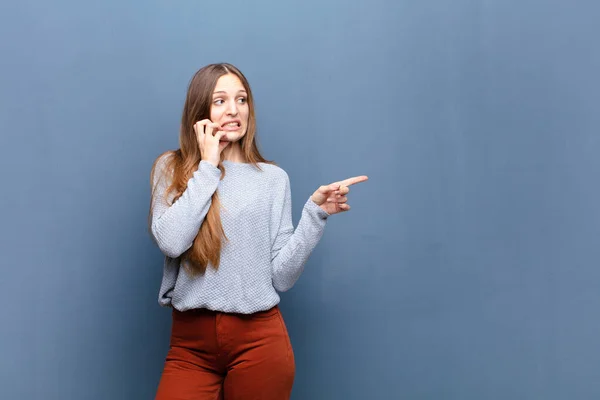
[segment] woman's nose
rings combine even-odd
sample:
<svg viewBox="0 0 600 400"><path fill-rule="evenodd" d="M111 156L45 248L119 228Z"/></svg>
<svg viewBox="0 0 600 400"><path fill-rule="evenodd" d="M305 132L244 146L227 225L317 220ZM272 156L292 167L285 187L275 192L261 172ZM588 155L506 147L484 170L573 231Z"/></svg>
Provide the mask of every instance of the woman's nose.
<svg viewBox="0 0 600 400"><path fill-rule="evenodd" d="M237 106L234 100L229 103L228 111L227 109L228 114L232 115L236 115L237 113Z"/></svg>

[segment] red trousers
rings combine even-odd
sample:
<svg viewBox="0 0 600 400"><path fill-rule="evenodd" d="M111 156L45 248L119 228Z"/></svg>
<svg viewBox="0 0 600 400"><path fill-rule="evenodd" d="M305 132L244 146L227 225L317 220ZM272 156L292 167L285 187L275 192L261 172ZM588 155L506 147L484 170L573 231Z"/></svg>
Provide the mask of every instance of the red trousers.
<svg viewBox="0 0 600 400"><path fill-rule="evenodd" d="M290 398L295 372L294 356L287 330L278 306L269 310L249 315L214 312L207 310L192 310L184 312L173 310L172 317L173 322L169 350L155 400L286 400Z"/></svg>

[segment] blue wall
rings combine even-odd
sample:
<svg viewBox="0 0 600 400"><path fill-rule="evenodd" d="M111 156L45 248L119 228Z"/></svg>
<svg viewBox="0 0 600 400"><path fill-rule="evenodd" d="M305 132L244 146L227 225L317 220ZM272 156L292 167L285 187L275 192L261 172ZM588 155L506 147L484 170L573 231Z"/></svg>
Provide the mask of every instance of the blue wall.
<svg viewBox="0 0 600 400"><path fill-rule="evenodd" d="M297 286L284 295L282 306L295 349L298 371L293 399L303 399L591 399L600 397L600 211L600 112L600 50L598 46L600 6L594 1L514 0L400 1L394 0L273 2L107 1L100 2L20 0L0 5L0 99L2 299L0 320L0 399L151 399L154 393L168 345L170 314L156 303L163 259L146 232L150 164L160 152L177 146L177 130L187 82L196 69L208 62L230 61L247 73L256 94L261 148L291 174L295 222L303 202L318 185L362 173L372 178L354 189L351 213L334 217Z"/></svg>

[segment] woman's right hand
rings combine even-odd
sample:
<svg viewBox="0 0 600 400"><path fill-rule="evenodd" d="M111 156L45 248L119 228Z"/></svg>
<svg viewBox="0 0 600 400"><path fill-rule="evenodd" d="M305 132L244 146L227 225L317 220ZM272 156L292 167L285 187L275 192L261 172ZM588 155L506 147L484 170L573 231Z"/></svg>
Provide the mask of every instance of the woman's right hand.
<svg viewBox="0 0 600 400"><path fill-rule="evenodd" d="M206 161L217 167L220 161L220 154L223 149L219 147L221 137L226 133L218 130L220 126L216 123L212 123L209 119L205 119L198 122L193 126L195 131L201 155L201 159Z"/></svg>

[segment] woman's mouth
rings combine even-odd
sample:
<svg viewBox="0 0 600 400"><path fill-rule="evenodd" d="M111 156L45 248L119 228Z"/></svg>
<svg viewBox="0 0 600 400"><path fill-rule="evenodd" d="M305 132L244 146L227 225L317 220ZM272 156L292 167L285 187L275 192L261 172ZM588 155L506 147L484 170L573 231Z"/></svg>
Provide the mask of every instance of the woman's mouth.
<svg viewBox="0 0 600 400"><path fill-rule="evenodd" d="M235 121L230 121L223 124L222 123L221 130L226 131L236 131L240 129L241 125L242 124L238 121L237 121L233 120Z"/></svg>

